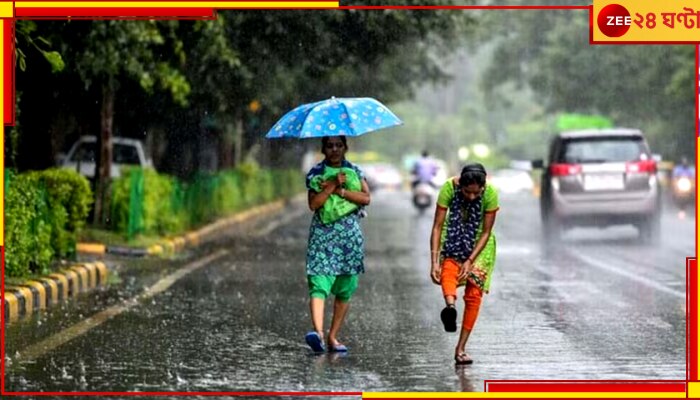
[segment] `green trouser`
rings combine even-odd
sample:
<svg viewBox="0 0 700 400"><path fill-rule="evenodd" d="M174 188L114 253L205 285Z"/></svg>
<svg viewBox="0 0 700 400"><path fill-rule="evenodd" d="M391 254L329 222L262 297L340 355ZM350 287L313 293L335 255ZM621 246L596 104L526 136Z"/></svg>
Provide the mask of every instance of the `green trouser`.
<svg viewBox="0 0 700 400"><path fill-rule="evenodd" d="M340 275L336 276L330 275L308 275L307 277L310 297L325 299L332 293L339 301L348 302L358 287L359 275L355 274L353 275Z"/></svg>

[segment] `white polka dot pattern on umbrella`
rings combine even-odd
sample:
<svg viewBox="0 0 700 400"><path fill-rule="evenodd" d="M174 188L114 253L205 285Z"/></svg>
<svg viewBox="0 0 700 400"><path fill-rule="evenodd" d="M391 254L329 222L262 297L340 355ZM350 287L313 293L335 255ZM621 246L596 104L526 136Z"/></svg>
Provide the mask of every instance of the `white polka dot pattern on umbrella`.
<svg viewBox="0 0 700 400"><path fill-rule="evenodd" d="M370 132L403 124L404 123L385 106L373 98L333 98L323 101L301 105L284 115L267 133L266 138L282 138L286 137L301 138L311 138L327 136L357 136Z"/></svg>

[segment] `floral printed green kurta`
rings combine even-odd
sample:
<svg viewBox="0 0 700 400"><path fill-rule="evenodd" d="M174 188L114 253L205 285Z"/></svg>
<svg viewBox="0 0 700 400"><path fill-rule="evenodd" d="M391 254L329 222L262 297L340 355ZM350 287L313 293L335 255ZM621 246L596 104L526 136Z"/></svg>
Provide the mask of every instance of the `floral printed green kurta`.
<svg viewBox="0 0 700 400"><path fill-rule="evenodd" d="M309 232L306 269L307 275L352 275L364 272L364 240L360 225L360 212L356 211L330 224L325 224L320 220L318 212L313 215ZM312 190L310 183L314 177L323 174L325 167L325 162L321 162L311 169L307 175L307 189ZM344 160L342 167L354 169L361 181L364 176L358 167Z"/></svg>

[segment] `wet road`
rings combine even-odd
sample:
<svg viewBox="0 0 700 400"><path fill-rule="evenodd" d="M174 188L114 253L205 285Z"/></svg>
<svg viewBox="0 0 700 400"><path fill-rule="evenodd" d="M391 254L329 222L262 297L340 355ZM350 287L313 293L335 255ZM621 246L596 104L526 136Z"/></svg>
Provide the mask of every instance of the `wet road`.
<svg viewBox="0 0 700 400"><path fill-rule="evenodd" d="M541 242L537 199L525 194L502 198L496 225L498 244L497 264L490 295L486 296L468 348L476 364L455 369L452 359L457 333L444 333L439 318L442 302L440 289L428 279L428 238L433 216L418 216L411 207L407 192L376 192L363 228L366 236L366 271L354 299L341 338L351 349L348 355L311 355L302 338L310 328L304 263L309 214L302 206L275 217L235 229L215 243L172 261L121 261L121 280L104 290L50 312L9 326L6 333L6 391L482 391L485 379L644 379L685 380L685 257L695 255L695 218L681 220L669 211L663 218L664 237L658 247L639 245L635 228L573 230L567 233L562 243L551 249ZM136 302L123 302L151 287L146 297ZM93 323L77 328L73 325L90 316Z"/></svg>

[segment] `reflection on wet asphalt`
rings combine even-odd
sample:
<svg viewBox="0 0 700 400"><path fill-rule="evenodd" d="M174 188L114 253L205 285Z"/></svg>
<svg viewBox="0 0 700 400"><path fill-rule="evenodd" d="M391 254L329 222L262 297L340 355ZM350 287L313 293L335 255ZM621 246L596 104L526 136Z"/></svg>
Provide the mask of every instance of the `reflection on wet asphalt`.
<svg viewBox="0 0 700 400"><path fill-rule="evenodd" d="M408 194L400 192L377 192L363 226L366 236L366 267L340 338L351 348L349 354L311 355L302 338L310 328L304 263L309 214L300 208L289 212L281 221L277 217L233 231L181 261L136 261L143 276L135 280L125 271L123 282L71 305L8 327L6 350L10 366L5 381L9 391L323 391L346 392L369 391L482 391L486 379L685 379L685 257L694 255L694 219L678 220L670 213L664 217L664 232L671 232L656 249L638 245L634 228L568 231L562 244L552 248L540 242L537 200L527 195L504 197L497 221L498 257L491 293L487 295L467 349L476 361L472 366L454 368L453 353L458 333L444 333L438 316L443 305L440 289L428 279L428 239L433 215L418 216L409 203ZM187 276L162 293L47 354L28 362L13 361L27 345L94 313L96 309L129 298L182 265L220 249L228 249L229 255Z"/></svg>

